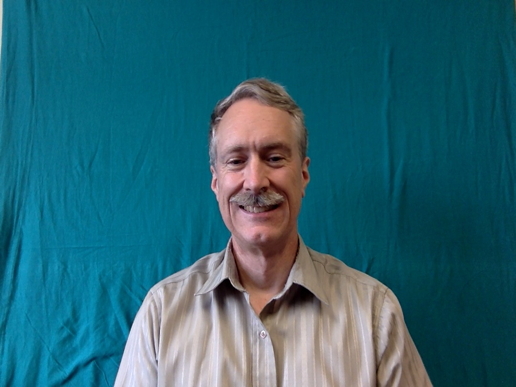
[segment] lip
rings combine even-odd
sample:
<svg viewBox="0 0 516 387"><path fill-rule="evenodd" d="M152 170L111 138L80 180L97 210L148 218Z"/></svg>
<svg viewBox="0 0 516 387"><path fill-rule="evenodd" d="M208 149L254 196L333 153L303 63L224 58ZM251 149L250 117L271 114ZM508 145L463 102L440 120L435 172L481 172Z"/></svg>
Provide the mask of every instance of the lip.
<svg viewBox="0 0 516 387"><path fill-rule="evenodd" d="M248 213L255 214L270 212L274 210L278 207L279 207L279 204L275 205L269 206L239 206L240 209Z"/></svg>
<svg viewBox="0 0 516 387"><path fill-rule="evenodd" d="M255 218L263 218L268 217L274 213L281 205L282 204L276 204L278 205L268 206L271 208L264 211L260 211L258 208L258 211L249 211L243 206L237 206L239 211L240 211L247 216L249 216Z"/></svg>

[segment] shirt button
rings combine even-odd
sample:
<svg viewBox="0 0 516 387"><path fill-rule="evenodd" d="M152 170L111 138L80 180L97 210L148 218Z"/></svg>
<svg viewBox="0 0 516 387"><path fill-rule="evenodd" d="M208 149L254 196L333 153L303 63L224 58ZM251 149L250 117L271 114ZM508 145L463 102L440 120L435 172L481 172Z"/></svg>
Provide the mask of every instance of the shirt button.
<svg viewBox="0 0 516 387"><path fill-rule="evenodd" d="M262 330L259 335L261 339L265 339L267 336L267 332L263 330Z"/></svg>

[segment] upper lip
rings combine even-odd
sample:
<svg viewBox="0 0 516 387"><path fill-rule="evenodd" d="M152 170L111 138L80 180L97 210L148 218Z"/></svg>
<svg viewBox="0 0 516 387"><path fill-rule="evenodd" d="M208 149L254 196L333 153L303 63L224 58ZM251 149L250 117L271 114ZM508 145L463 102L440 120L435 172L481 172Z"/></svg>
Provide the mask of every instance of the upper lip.
<svg viewBox="0 0 516 387"><path fill-rule="evenodd" d="M266 212L274 209L278 207L279 205L280 204L276 204L267 206L259 205L260 206L253 205L247 206L239 205L239 209L240 208L247 212L257 213Z"/></svg>

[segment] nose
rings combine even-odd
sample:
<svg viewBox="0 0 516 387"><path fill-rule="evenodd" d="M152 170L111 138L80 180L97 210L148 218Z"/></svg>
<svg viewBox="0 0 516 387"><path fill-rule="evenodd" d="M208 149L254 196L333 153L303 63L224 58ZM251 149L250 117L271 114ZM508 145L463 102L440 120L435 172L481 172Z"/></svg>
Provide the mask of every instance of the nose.
<svg viewBox="0 0 516 387"><path fill-rule="evenodd" d="M267 167L258 157L252 157L248 162L244 170L244 186L243 188L247 191L251 191L255 193L264 192L269 188L270 182L268 178Z"/></svg>

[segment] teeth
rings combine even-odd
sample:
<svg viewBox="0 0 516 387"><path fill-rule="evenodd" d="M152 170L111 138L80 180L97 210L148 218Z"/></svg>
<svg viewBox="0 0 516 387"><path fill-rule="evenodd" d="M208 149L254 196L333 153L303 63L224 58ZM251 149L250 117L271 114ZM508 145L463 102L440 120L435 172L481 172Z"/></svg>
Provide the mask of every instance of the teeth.
<svg viewBox="0 0 516 387"><path fill-rule="evenodd" d="M244 206L242 207L246 212L255 213L260 213L272 210L275 206Z"/></svg>

